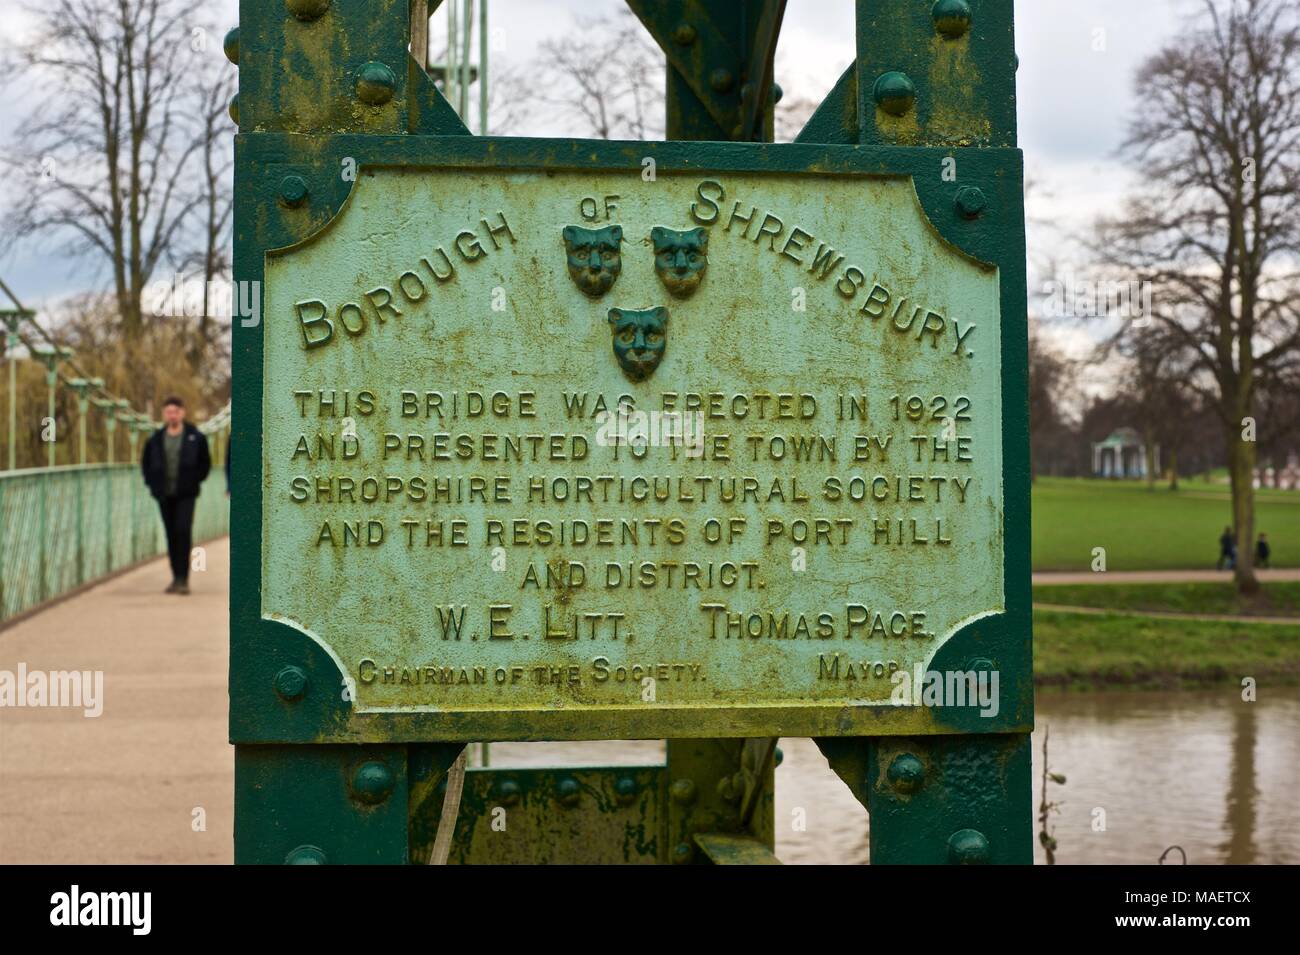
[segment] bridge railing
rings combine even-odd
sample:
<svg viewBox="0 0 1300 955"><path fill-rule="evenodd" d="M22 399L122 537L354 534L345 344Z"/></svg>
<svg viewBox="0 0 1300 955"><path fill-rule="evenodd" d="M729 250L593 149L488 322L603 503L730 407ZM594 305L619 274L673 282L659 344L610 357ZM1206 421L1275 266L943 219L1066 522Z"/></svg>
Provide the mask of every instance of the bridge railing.
<svg viewBox="0 0 1300 955"><path fill-rule="evenodd" d="M97 464L0 472L0 623L107 575L166 552L166 539L158 507L144 484L137 464ZM199 543L229 533L229 511L223 470L215 465L197 500L193 540Z"/></svg>

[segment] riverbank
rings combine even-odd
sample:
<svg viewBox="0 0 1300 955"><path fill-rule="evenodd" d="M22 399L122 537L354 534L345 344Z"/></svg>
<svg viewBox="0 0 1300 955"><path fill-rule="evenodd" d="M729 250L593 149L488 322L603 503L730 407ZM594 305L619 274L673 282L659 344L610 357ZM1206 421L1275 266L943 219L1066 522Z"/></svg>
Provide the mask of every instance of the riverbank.
<svg viewBox="0 0 1300 955"><path fill-rule="evenodd" d="M1202 688L1225 683L1240 684L1247 676L1260 684L1300 685L1300 625L1218 620L1178 619L1110 614L1086 614L1035 609L1034 614L1034 677L1037 686L1077 690Z"/></svg>

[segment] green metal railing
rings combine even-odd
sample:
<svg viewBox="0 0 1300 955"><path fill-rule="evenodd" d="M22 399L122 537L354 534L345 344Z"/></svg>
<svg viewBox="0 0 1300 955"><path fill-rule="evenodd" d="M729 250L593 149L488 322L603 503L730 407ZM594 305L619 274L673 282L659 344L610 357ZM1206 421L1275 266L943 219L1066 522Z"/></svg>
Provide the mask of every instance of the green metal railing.
<svg viewBox="0 0 1300 955"><path fill-rule="evenodd" d="M80 586L166 551L166 539L158 507L144 484L137 464L98 464L0 472L0 623ZM216 464L197 501L193 532L195 543L226 535L229 529L229 511L223 470Z"/></svg>

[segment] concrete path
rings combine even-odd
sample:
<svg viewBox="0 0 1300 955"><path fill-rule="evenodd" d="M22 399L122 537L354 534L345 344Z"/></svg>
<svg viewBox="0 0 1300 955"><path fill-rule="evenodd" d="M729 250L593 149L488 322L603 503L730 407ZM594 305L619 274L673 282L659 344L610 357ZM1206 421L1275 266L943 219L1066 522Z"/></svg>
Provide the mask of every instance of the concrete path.
<svg viewBox="0 0 1300 955"><path fill-rule="evenodd" d="M1199 570L1163 570L1165 571L1037 572L1032 575L1034 585L1069 584L1119 584L1213 582L1230 583L1232 579L1231 571ZM1257 570L1257 577L1261 582L1300 581L1300 568L1287 568L1283 569Z"/></svg>
<svg viewBox="0 0 1300 955"><path fill-rule="evenodd" d="M87 719L81 709L0 708L0 863L227 863L232 861L233 750L227 743L227 665L228 539L206 544L207 570L191 575L191 597L163 595L170 574L160 559L116 578L0 632L0 669L15 673L22 662L29 670L103 670L103 714ZM196 831L200 809L205 831Z"/></svg>

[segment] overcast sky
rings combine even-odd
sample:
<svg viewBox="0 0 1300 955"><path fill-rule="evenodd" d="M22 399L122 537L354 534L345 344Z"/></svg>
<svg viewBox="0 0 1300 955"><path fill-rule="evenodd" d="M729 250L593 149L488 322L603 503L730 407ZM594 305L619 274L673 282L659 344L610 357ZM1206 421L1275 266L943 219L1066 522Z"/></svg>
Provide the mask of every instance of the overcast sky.
<svg viewBox="0 0 1300 955"><path fill-rule="evenodd" d="M1131 111L1133 74L1143 58L1158 48L1201 3L1194 0L1017 0L1019 130L1028 176L1034 183L1028 205L1031 287L1038 287L1033 265L1068 254L1067 234L1085 227L1092 216L1114 206L1125 190L1126 173L1114 157ZM786 90L819 100L853 58L853 0L790 0L779 45L783 72L776 77ZM524 66L535 56L540 42L623 7L622 0L489 0L495 63ZM38 304L104 280L83 266L73 266L40 249L24 247L0 257L0 274L30 304ZM17 120L35 99L28 91L9 90L0 99L0 144L10 139ZM21 27L17 0L0 0L0 23L7 32ZM221 0L204 8L224 15L225 25L237 21L236 0ZM1062 342L1083 343L1077 329L1060 331ZM575 131L553 126L543 131L554 136ZM211 46L210 55L221 57L219 43ZM436 31L444 19L440 13L435 20ZM0 183L0 192L16 185Z"/></svg>

